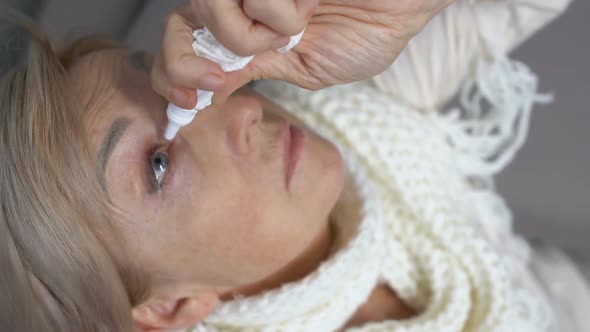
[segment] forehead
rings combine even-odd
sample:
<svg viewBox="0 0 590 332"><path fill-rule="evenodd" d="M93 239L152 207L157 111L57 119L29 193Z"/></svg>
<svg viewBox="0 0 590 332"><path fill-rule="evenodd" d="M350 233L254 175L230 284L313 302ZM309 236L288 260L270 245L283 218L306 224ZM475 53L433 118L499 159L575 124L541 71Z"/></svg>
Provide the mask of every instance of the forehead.
<svg viewBox="0 0 590 332"><path fill-rule="evenodd" d="M71 88L74 90L84 111L90 111L96 107L93 102L97 100L104 100L109 94L114 92L121 85L123 76L121 72L124 68L125 51L118 49L105 50L92 52L78 59L69 67L68 76Z"/></svg>
<svg viewBox="0 0 590 332"><path fill-rule="evenodd" d="M78 98L80 111L84 113L84 117L90 130L93 142L102 138L104 132L116 118L122 116L134 118L149 116L149 111L158 100L158 97L151 88L149 73L149 67L150 57L142 53L135 52L125 49L110 49L93 52L77 60L70 68L68 73L72 88Z"/></svg>

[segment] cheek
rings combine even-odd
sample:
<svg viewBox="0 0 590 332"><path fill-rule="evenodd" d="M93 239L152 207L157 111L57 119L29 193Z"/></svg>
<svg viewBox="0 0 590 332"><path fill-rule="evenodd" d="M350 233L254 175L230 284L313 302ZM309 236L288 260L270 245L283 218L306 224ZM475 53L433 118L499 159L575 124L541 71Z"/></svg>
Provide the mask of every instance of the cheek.
<svg viewBox="0 0 590 332"><path fill-rule="evenodd" d="M325 224L327 215L336 201L340 188L342 161L335 148L329 143L316 139L311 146L309 160L301 164L302 168L298 190L289 194L284 191L282 173L276 170L279 165L272 163L263 163L248 167L237 165L218 154L210 153L209 166L193 180L183 179L183 186L191 186L194 190L181 189L183 204L182 213L183 225L178 226L185 231L179 234L191 249L191 259L198 263L199 274L206 280L217 283L229 283L240 285L258 280L279 268L301 253L312 236Z"/></svg>
<svg viewBox="0 0 590 332"><path fill-rule="evenodd" d="M205 219L194 220L193 231L196 235L198 247L195 251L200 252L199 266L206 268L217 279L210 281L241 285L251 283L263 278L285 262L280 248L290 243L285 243L286 237L280 232L289 232L284 216L275 209L280 204L267 200L266 195L259 193L260 189L249 187L241 187L234 183L232 190L225 188L227 192L216 199L218 204L212 205L197 213Z"/></svg>
<svg viewBox="0 0 590 332"><path fill-rule="evenodd" d="M316 215L324 215L330 212L334 205L342 190L344 173L344 163L341 155L335 146L329 142L317 136L312 136L313 139L309 145L305 162L302 166L302 173L299 179L299 185L296 189L296 198L301 201L303 210L312 212Z"/></svg>
<svg viewBox="0 0 590 332"><path fill-rule="evenodd" d="M133 219L142 220L155 220L160 213L158 210L162 207L161 204L152 204L147 196L147 187L142 176L138 181L137 166L134 170L131 166L136 165L128 165L124 162L120 162L117 167L107 172L107 188L112 203Z"/></svg>
<svg viewBox="0 0 590 332"><path fill-rule="evenodd" d="M209 241L208 237L215 233L211 239L220 240L225 246L228 242L222 238L238 239L244 237L260 228L260 224L269 195L267 195L266 184L256 180L253 176L239 171L237 167L228 162L216 161L210 159L211 165L204 171L200 172L196 181L187 180L185 183L197 182L191 195L196 203L187 202L187 211L183 214L191 216L201 229L204 241Z"/></svg>

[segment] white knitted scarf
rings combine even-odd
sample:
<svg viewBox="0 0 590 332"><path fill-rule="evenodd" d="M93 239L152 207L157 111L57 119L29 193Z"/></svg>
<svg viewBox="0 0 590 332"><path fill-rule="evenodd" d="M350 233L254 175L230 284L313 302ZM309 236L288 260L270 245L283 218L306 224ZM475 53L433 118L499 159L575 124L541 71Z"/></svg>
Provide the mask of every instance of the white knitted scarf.
<svg viewBox="0 0 590 332"><path fill-rule="evenodd" d="M385 283L395 290L399 297L419 312L417 316L408 320L371 323L349 331L545 331L549 323L549 310L525 289L513 283L504 263L462 208L469 205L469 197L452 152L440 127L434 124L431 117L421 115L402 106L393 99L361 83L335 87L312 93L280 82L264 82L257 89L301 119L310 127L337 145L344 158L348 174L345 191L333 212L339 239L344 244L314 272L303 279L253 297L239 298L223 304L209 318L189 331L335 331L343 326L379 283Z"/></svg>

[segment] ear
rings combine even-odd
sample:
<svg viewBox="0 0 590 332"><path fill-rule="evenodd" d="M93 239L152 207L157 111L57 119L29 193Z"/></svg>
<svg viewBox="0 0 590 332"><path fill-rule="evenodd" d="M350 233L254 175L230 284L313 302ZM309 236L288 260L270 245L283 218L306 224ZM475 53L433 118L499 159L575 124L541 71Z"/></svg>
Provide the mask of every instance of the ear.
<svg viewBox="0 0 590 332"><path fill-rule="evenodd" d="M132 316L139 331L152 332L174 330L191 327L212 313L219 303L219 296L214 293L205 293L195 296L169 300L164 300L152 298L132 309Z"/></svg>

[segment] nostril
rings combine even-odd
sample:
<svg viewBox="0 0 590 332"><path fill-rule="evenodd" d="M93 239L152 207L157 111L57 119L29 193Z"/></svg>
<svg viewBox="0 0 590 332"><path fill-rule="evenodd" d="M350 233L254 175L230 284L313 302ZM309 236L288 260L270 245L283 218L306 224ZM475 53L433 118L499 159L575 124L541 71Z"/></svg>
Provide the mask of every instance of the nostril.
<svg viewBox="0 0 590 332"><path fill-rule="evenodd" d="M254 119L248 123L243 129L243 136L242 138L244 143L242 149L242 154L247 154L251 152L254 148L254 144L256 143L256 138L258 128L259 130L260 119Z"/></svg>
<svg viewBox="0 0 590 332"><path fill-rule="evenodd" d="M256 130L258 126L258 121L248 120L242 118L241 121L233 121L227 133L227 138L229 147L236 156L242 157L246 156L251 153L255 140ZM233 112L242 112L242 110L236 110Z"/></svg>

